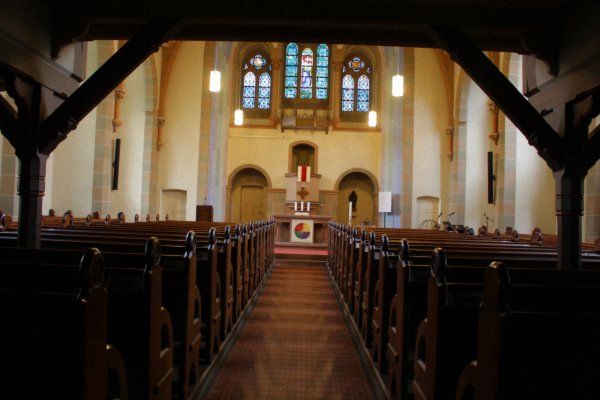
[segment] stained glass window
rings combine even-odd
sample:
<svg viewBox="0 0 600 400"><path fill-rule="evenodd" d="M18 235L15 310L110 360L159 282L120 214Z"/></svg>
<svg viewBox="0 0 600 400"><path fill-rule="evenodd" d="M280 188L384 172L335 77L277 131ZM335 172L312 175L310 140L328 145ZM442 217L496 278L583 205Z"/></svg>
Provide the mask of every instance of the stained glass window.
<svg viewBox="0 0 600 400"><path fill-rule="evenodd" d="M369 79L366 75L362 75L358 78L357 91L357 111L362 112L369 112Z"/></svg>
<svg viewBox="0 0 600 400"><path fill-rule="evenodd" d="M271 80L271 76L265 72L260 76L259 80L258 109L270 109L270 100Z"/></svg>
<svg viewBox="0 0 600 400"><path fill-rule="evenodd" d="M301 74L300 97L302 99L308 99L312 98L313 76L313 52L310 48L306 48L302 51L301 64Z"/></svg>
<svg viewBox="0 0 600 400"><path fill-rule="evenodd" d="M249 71L244 75L243 84L243 107L251 109L255 107L256 85L256 77L253 72Z"/></svg>
<svg viewBox="0 0 600 400"><path fill-rule="evenodd" d="M346 112L350 112L354 111L354 78L350 75L345 75L342 81L342 111Z"/></svg>
<svg viewBox="0 0 600 400"><path fill-rule="evenodd" d="M341 112L366 113L370 111L371 101L371 72L372 68L368 60L361 56L357 55L352 55L347 58L342 67L342 85L341 108Z"/></svg>
<svg viewBox="0 0 600 400"><path fill-rule="evenodd" d="M316 73L317 77L317 88L316 98L322 100L327 99L328 80L329 64L329 47L325 44L320 44L317 48L317 69Z"/></svg>
<svg viewBox="0 0 600 400"><path fill-rule="evenodd" d="M313 45L307 44L303 44L299 47L297 43L290 43L286 46L285 65L284 90L284 99L291 99L309 100L313 99L322 100L327 100L328 96L329 76L329 47L325 44Z"/></svg>
<svg viewBox="0 0 600 400"><path fill-rule="evenodd" d="M270 110L271 85L272 81L271 75L272 67L270 61L264 54L258 53L252 53L244 60L242 71L241 108L252 110Z"/></svg>
<svg viewBox="0 0 600 400"><path fill-rule="evenodd" d="M293 99L297 97L298 69L298 46L294 43L289 43L286 49L286 61L285 80L285 84L284 97L289 99Z"/></svg>

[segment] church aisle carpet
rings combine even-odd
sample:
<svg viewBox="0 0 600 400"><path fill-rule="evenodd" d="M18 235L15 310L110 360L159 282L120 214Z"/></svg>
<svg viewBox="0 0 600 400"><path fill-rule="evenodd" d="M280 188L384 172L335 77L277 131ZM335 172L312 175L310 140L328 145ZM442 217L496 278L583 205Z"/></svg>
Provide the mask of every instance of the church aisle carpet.
<svg viewBox="0 0 600 400"><path fill-rule="evenodd" d="M316 267L288 266L280 263L275 269L241 333L221 367L206 398L211 399L371 399L373 395L339 308L324 268Z"/></svg>

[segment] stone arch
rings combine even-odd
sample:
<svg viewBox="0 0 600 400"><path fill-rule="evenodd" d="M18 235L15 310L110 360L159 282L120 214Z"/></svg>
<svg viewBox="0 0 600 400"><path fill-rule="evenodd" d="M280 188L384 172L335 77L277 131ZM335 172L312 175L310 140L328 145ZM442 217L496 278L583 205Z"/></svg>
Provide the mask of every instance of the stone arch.
<svg viewBox="0 0 600 400"><path fill-rule="evenodd" d="M290 143L288 153L288 172L294 173L297 171L293 170L293 149L299 145L306 145L312 147L314 150L314 166L311 172L315 174L318 173L318 145L312 142L304 140L301 140Z"/></svg>
<svg viewBox="0 0 600 400"><path fill-rule="evenodd" d="M358 168L354 168L346 171L340 175L335 184L335 190L339 193L338 202L338 212L337 219L345 222L348 220L349 204L348 197L354 191L358 196L358 202L356 208L352 214L352 225L359 225L367 221L370 226L376 224L378 213L378 197L379 185L376 178L370 171Z"/></svg>
<svg viewBox="0 0 600 400"><path fill-rule="evenodd" d="M228 221L237 222L245 222L256 219L265 219L268 208L267 201L267 190L272 187L271 179L264 169L256 165L250 164L246 164L238 167L230 173L227 180L226 201L226 212ZM245 198L246 195L250 197Z"/></svg>
<svg viewBox="0 0 600 400"><path fill-rule="evenodd" d="M268 185L267 188L272 188L272 183L271 179L266 171L261 167L257 165L253 164L243 164L232 171L229 175L227 181L227 186L229 187L233 184L233 179L243 170L248 169L252 169L256 170L262 174L265 178Z"/></svg>
<svg viewBox="0 0 600 400"><path fill-rule="evenodd" d="M379 185L378 180L374 174L369 171L365 169L359 168L353 168L348 170L347 170L340 175L336 181L334 187L335 190L339 190L339 186L342 180L348 175L354 173L361 173L369 177L369 178L373 184L374 192L379 192Z"/></svg>

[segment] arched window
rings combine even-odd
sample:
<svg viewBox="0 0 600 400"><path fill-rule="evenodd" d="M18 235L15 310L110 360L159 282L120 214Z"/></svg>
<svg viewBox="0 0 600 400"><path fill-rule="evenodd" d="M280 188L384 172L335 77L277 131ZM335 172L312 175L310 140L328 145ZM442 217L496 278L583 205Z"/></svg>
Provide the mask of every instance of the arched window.
<svg viewBox="0 0 600 400"><path fill-rule="evenodd" d="M369 60L359 55L351 55L345 61L342 67L341 115L352 120L352 116L363 116L370 111L371 102L372 72L372 67ZM357 113L366 113L362 115Z"/></svg>
<svg viewBox="0 0 600 400"><path fill-rule="evenodd" d="M325 44L318 45L289 43L286 47L285 66L284 93L284 101L299 100L305 102L315 101L320 102L326 102L328 99L329 77L329 47Z"/></svg>
<svg viewBox="0 0 600 400"><path fill-rule="evenodd" d="M251 52L247 57L242 64L241 100L241 107L252 115L254 110L257 114L261 114L271 109L271 90L272 76L271 78L272 66L270 61L265 55L260 52Z"/></svg>

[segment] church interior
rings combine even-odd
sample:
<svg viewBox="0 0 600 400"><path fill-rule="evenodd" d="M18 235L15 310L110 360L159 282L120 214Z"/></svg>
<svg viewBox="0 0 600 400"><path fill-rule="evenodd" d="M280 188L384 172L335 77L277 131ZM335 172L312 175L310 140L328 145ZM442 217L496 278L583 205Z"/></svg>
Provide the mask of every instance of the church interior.
<svg viewBox="0 0 600 400"><path fill-rule="evenodd" d="M1 319L8 323L0 349L6 356L0 378L7 399L367 399L591 399L599 397L600 348L594 340L600 330L600 34L600 7L596 1L445 1L425 0L319 3L253 2L75 1L18 0L0 6L0 222L0 272L9 279L0 285ZM31 360L27 369L13 367L24 359Z"/></svg>

